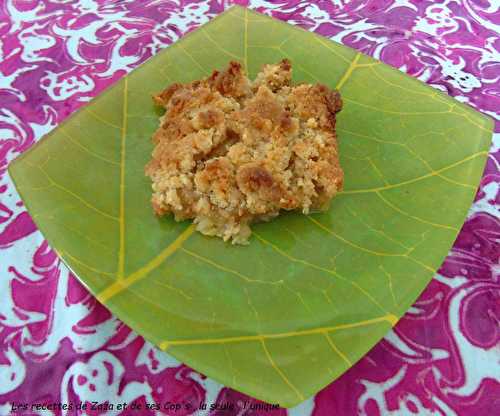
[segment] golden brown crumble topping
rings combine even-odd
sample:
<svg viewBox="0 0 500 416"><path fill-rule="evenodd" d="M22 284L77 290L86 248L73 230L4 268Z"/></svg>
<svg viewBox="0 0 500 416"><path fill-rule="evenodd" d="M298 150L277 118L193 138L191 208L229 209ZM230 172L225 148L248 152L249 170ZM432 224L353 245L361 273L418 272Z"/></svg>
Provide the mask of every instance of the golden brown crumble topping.
<svg viewBox="0 0 500 416"><path fill-rule="evenodd" d="M222 72L214 71L209 78L185 84L174 83L154 97L155 102L166 110L153 137L155 148L145 171L153 183L152 205L157 216L172 213L176 220L193 219L202 234L218 236L236 243L246 243L251 233L249 225L253 222L267 220L278 215L280 211L300 209L306 214L312 209L325 210L331 198L342 188L343 172L339 165L335 126L335 114L343 107L339 93L321 84L307 84L291 85L291 63L286 59L277 64L264 66L253 82L247 78L240 63L233 62Z"/></svg>

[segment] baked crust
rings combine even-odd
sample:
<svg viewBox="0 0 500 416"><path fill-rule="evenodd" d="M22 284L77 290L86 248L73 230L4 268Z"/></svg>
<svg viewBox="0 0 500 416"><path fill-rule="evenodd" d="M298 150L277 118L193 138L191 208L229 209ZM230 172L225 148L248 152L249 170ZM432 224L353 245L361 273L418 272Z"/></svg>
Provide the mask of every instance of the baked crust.
<svg viewBox="0 0 500 416"><path fill-rule="evenodd" d="M264 66L253 82L247 78L240 63L232 61L223 72L215 71L207 78L185 84L172 84L154 97L154 101L166 110L152 139L155 145L151 159L144 171L152 180L152 206L157 215L173 214L176 220L193 219L200 232L242 244L246 243L251 233L249 225L253 222L267 220L278 215L281 210L300 210L306 214L313 210L326 209L331 198L343 187L343 172L339 164L334 115L341 110L342 102L339 93L321 84L307 84L291 85L291 63L286 59L277 64Z"/></svg>

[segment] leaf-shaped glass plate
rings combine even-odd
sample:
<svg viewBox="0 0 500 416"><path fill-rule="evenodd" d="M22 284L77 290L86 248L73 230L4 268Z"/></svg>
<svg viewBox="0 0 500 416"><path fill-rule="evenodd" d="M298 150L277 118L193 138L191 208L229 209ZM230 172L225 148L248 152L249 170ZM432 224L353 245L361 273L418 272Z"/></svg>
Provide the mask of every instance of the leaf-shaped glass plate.
<svg viewBox="0 0 500 416"><path fill-rule="evenodd" d="M91 102L10 165L11 174L34 220L57 253L99 300L140 334L185 363L226 385L263 400L289 407L305 400L345 371L386 334L422 291L442 261L455 238L473 198L490 147L492 120L394 69L353 50L297 28L241 8L233 8L142 65ZM288 212L269 223L256 225L249 246L234 246L195 232L190 222L176 223L170 218L156 219L150 206L151 186L143 171L152 151L151 136L159 122L150 96L173 82L185 82L203 77L234 59L244 62L253 77L263 64L276 62L286 56L292 61L295 81L320 82L341 90L345 107L337 119L342 167L345 171L345 191L336 197L329 212L307 216Z"/></svg>

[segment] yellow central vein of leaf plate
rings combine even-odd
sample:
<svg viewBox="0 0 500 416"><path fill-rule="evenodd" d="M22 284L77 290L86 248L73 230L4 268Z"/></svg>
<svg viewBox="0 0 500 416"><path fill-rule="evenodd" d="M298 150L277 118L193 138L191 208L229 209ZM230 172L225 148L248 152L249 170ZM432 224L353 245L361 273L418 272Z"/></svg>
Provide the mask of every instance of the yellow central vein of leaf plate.
<svg viewBox="0 0 500 416"><path fill-rule="evenodd" d="M346 81L347 81L356 67L359 60L362 55L361 53L357 53L355 57L352 61L342 77L335 87L336 89L341 90Z"/></svg>
<svg viewBox="0 0 500 416"><path fill-rule="evenodd" d="M120 223L120 243L118 261L118 279L122 279L124 275L125 251L125 166L126 146L125 146L127 131L128 96L128 81L126 77L123 82L123 113L122 115L123 119L121 131L121 137L120 170L120 211L119 215Z"/></svg>
<svg viewBox="0 0 500 416"><path fill-rule="evenodd" d="M173 346L186 345L215 344L228 343L234 343L265 340L266 339L276 339L319 334L345 329L355 328L382 322L388 322L392 327L397 323L398 319L395 315L389 314L381 317L353 323L329 327L320 327L307 330L295 331L280 333L274 333L243 336L212 339L193 339L164 341L159 344L160 348L165 349Z"/></svg>
<svg viewBox="0 0 500 416"><path fill-rule="evenodd" d="M195 230L195 226L193 223L184 230L174 241L153 259L139 269L122 280L117 280L100 293L95 296L100 302L105 304L108 300L142 278L146 277L153 270L159 266L169 257L176 252Z"/></svg>

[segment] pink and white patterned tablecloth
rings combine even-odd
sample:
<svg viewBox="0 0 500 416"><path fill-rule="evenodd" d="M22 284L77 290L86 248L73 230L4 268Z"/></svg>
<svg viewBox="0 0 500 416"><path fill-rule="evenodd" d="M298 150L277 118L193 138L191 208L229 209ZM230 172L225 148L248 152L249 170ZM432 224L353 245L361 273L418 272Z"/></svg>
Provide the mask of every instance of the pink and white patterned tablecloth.
<svg viewBox="0 0 500 416"><path fill-rule="evenodd" d="M231 1L149 0L0 0L0 415L119 414L162 414L154 411L41 410L12 410L12 405L90 402L134 403L173 402L188 404L180 411L164 411L168 415L248 416L253 415L449 415L500 416L500 135L495 136L478 194L453 249L427 289L402 320L371 352L339 379L302 405L290 410L258 411L242 408L245 401L254 401L193 371L146 342L98 304L61 263L35 227L6 171L7 164L104 88L186 33L231 6ZM268 1L238 1L238 3L327 36L382 60L500 120L500 6L497 0L398 0ZM195 410L200 403L234 403L234 410Z"/></svg>

